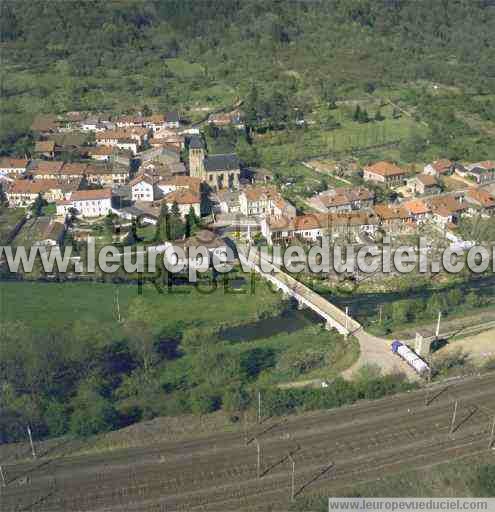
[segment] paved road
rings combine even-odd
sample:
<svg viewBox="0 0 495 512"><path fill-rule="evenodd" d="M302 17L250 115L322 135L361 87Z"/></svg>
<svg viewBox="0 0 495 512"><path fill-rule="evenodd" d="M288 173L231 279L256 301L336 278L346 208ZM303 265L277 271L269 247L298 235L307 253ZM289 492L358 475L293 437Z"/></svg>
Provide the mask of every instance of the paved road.
<svg viewBox="0 0 495 512"><path fill-rule="evenodd" d="M403 372L411 378L417 378L416 373L404 362L392 353L390 347L391 341L374 336L366 332L359 323L333 304L277 267L273 266L277 272L269 273L259 272L261 276L270 281L278 283L294 297L298 300L302 300L318 314L327 320L333 321L341 326L340 332L347 332L358 339L360 346L360 355L358 361L350 368L343 373L344 377L348 378L365 365L373 365L379 367L384 374ZM246 248L238 243L237 248L240 256L246 258ZM259 257L251 261L259 264Z"/></svg>

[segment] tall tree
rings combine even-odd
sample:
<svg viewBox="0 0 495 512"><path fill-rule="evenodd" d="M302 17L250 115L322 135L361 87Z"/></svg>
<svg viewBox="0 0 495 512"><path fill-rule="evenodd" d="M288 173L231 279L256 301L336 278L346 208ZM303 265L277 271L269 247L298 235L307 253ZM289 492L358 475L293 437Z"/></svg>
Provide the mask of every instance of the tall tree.
<svg viewBox="0 0 495 512"><path fill-rule="evenodd" d="M155 241L165 241L170 240L169 213L168 205L163 201L160 211L159 217L157 223L155 237Z"/></svg>
<svg viewBox="0 0 495 512"><path fill-rule="evenodd" d="M41 195L42 194L38 194L34 203L33 204L32 208L33 214L37 217L38 217L42 215L43 206L44 207L46 203L43 199Z"/></svg>
<svg viewBox="0 0 495 512"><path fill-rule="evenodd" d="M169 223L170 229L169 227L170 240L176 240L184 234L184 225L182 221L180 210L177 202L174 202L170 210Z"/></svg>

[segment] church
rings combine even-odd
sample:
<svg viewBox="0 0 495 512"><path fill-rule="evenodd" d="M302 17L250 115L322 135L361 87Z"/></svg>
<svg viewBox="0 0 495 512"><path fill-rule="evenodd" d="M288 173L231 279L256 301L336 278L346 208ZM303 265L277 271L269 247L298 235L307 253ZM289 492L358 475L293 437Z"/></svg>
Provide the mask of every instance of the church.
<svg viewBox="0 0 495 512"><path fill-rule="evenodd" d="M211 189L216 190L226 189L233 190L239 190L240 166L238 157L234 154L219 154L207 156L204 147L202 139L198 136L191 136L189 143L189 172L190 176L199 178L208 185Z"/></svg>

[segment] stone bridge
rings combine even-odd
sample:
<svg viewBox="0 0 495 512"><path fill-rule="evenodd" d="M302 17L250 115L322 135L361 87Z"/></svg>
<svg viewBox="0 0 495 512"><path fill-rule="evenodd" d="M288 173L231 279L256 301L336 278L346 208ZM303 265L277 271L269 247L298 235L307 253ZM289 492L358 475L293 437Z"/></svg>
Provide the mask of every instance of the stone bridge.
<svg viewBox="0 0 495 512"><path fill-rule="evenodd" d="M377 337L366 332L359 323L336 306L267 260L263 260L263 267L272 269L271 272L266 272L261 269L258 251L255 258L248 257L243 247L237 246L238 257L243 266L250 268L258 273L275 287L286 295L295 299L301 307L307 307L324 319L328 329L334 328L346 337L352 335L358 339L360 347L360 353L358 361L342 374L345 378L350 377L363 366L370 365L379 367L384 374L390 373L401 372L412 378L417 378L415 372L404 362L391 352L391 340Z"/></svg>
<svg viewBox="0 0 495 512"><path fill-rule="evenodd" d="M286 295L295 299L301 307L308 307L325 320L328 329L334 328L340 333L347 336L361 329L361 325L337 307L289 275L272 265L273 269L271 273L263 272L258 262L252 261L238 248L239 259L242 264L261 274L263 278L270 282L280 291Z"/></svg>

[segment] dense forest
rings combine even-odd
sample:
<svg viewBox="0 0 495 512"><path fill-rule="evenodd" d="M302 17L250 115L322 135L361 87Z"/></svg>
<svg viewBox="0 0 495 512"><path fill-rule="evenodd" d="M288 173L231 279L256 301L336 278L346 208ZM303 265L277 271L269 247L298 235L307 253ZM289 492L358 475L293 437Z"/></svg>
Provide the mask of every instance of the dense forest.
<svg viewBox="0 0 495 512"><path fill-rule="evenodd" d="M10 147L28 133L30 122L35 112L61 112L80 109L129 111L150 103L156 109L184 108L194 103L227 103L237 97L246 98L254 82L263 96L276 92L289 100L290 106L310 110L317 104L376 90L424 80L458 88L464 94L488 95L495 92L495 3L490 0L317 0L310 2L270 0L205 0L198 2L188 0L144 1L136 0L67 2L63 0L19 0L1 3L2 62L0 147ZM451 110L444 106L435 112L436 132L452 124ZM495 117L495 103L475 102L469 108L492 121ZM423 116L432 117L427 98L421 98Z"/></svg>

